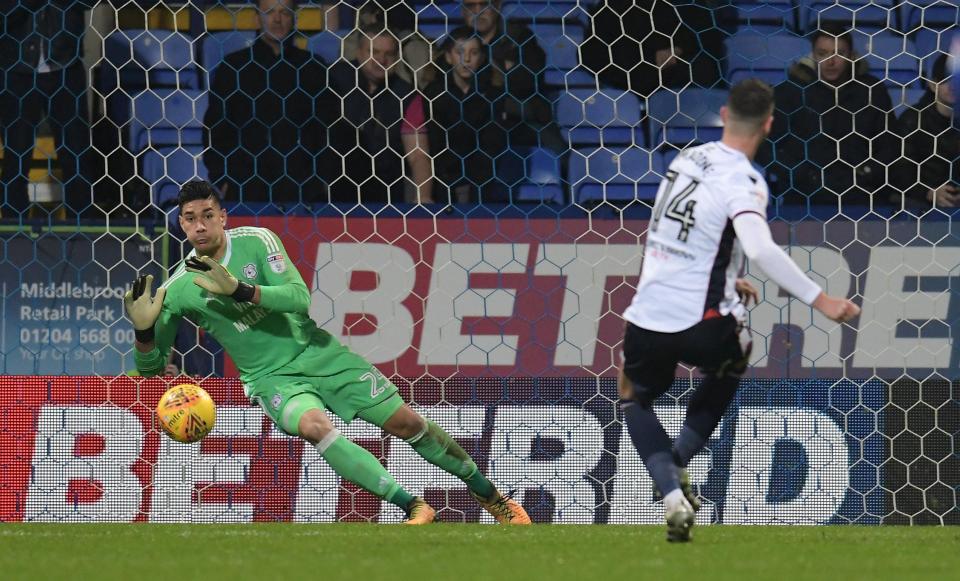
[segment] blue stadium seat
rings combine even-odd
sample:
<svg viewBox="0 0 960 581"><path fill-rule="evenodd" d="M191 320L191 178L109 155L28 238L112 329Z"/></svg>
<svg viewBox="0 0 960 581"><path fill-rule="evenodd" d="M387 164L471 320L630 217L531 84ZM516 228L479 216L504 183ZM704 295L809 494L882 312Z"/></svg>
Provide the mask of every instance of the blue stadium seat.
<svg viewBox="0 0 960 581"><path fill-rule="evenodd" d="M158 90L139 93L132 98L132 119L130 124L129 145L131 151L136 154L149 146L154 147L188 145L199 145L203 143L203 117L207 107L207 93L203 91L195 91Z"/></svg>
<svg viewBox="0 0 960 581"><path fill-rule="evenodd" d="M126 124L130 120L129 96L148 88L158 89L169 88L196 89L200 87L200 78L194 59L192 40L183 34L162 30L127 29L113 32L105 38L103 58L97 66L94 83L98 92L106 98L106 116L118 126Z"/></svg>
<svg viewBox="0 0 960 581"><path fill-rule="evenodd" d="M422 22L418 24L418 29L421 34L427 38L433 40L438 40L447 35L449 31L455 29L458 25L458 21L449 23L443 22Z"/></svg>
<svg viewBox="0 0 960 581"><path fill-rule="evenodd" d="M564 204L564 191L561 183L560 162L556 154L541 148L523 151L525 166L525 179L517 190L516 201L523 202L534 202L551 203L559 205Z"/></svg>
<svg viewBox="0 0 960 581"><path fill-rule="evenodd" d="M917 84L920 75L919 60L916 56L917 49L912 42L899 35L881 32L868 37L861 35L854 35L855 52L866 59L871 74L881 79L887 84L891 84L908 86Z"/></svg>
<svg viewBox="0 0 960 581"><path fill-rule="evenodd" d="M568 176L568 180L572 189L574 202L587 205L601 201L628 202L635 200L651 200L655 198L661 176L657 175L651 168L651 153L647 150L637 147L603 148L575 151L571 152Z"/></svg>
<svg viewBox="0 0 960 581"><path fill-rule="evenodd" d="M252 31L236 30L238 31L229 31L208 33L203 39L201 47L201 64L208 80L206 86L210 87L209 82L215 70L227 55L252 45L256 38L256 33Z"/></svg>
<svg viewBox="0 0 960 581"><path fill-rule="evenodd" d="M194 57L193 40L182 33L156 29L152 30L130 29L112 32L104 41L104 64L119 70L119 86L125 90L132 89L171 87L186 89L199 89L199 80Z"/></svg>
<svg viewBox="0 0 960 581"><path fill-rule="evenodd" d="M582 29L571 27L563 27L551 35L537 33L538 41L546 54L547 66L560 69L573 69L579 64L578 47L583 42L584 36Z"/></svg>
<svg viewBox="0 0 960 581"><path fill-rule="evenodd" d="M441 0L418 0L411 3L417 14L418 21L422 22L431 20L440 21L447 19L452 19L457 20L461 19L461 4L459 1Z"/></svg>
<svg viewBox="0 0 960 581"><path fill-rule="evenodd" d="M741 30L759 33L770 33L795 32L799 31L798 20L798 9L796 3L792 0L772 0L764 1L744 0L736 3Z"/></svg>
<svg viewBox="0 0 960 581"><path fill-rule="evenodd" d="M323 31L310 37L308 41L308 50L317 55L327 64L332 64L337 60L341 58L343 42L350 31L345 30L339 31Z"/></svg>
<svg viewBox="0 0 960 581"><path fill-rule="evenodd" d="M175 202L181 184L194 179L208 179L208 173L202 161L203 146L185 146L183 147L164 147L157 149L150 148L141 156L141 176L150 186L154 204L162 208L167 208Z"/></svg>
<svg viewBox="0 0 960 581"><path fill-rule="evenodd" d="M744 78L753 77L761 78L774 86L787 78L787 71L791 64L811 52L810 40L795 35L787 34L765 35L754 33L739 33L726 40L728 81L733 84Z"/></svg>
<svg viewBox="0 0 960 581"><path fill-rule="evenodd" d="M580 21L582 13L589 9L586 2L581 2L581 7L576 0L503 0L502 13L505 17L527 22L538 22Z"/></svg>
<svg viewBox="0 0 960 581"><path fill-rule="evenodd" d="M547 89L556 88L562 90L581 90L588 89L592 91L596 91L598 87L596 75L584 69L579 68L571 70L551 69L549 68L545 71L544 78Z"/></svg>
<svg viewBox="0 0 960 581"><path fill-rule="evenodd" d="M933 31L942 30L949 27L960 26L960 6L955 1L945 0L910 0L910 4L905 4L900 8L903 10L904 30L907 34L919 32L921 28Z"/></svg>
<svg viewBox="0 0 960 581"><path fill-rule="evenodd" d="M912 88L890 87L889 91L894 108L895 115L899 118L907 108L914 106L924 94L926 90L922 88Z"/></svg>
<svg viewBox="0 0 960 581"><path fill-rule="evenodd" d="M722 124L719 113L721 106L725 104L727 97L727 91L704 89L687 89L678 93L668 90L658 91L648 98L647 109L652 131L654 149L665 143L682 147L717 140L722 133Z"/></svg>
<svg viewBox="0 0 960 581"><path fill-rule="evenodd" d="M960 27L954 27L941 30L921 29L915 34L914 39L918 57L924 59L939 52L949 52L953 38Z"/></svg>
<svg viewBox="0 0 960 581"><path fill-rule="evenodd" d="M816 29L822 22L831 21L840 21L861 32L870 33L886 30L896 30L899 20L897 8L898 0L845 0L841 3L830 0L814 1L805 7L801 2L800 9L801 29L808 31Z"/></svg>
<svg viewBox="0 0 960 581"><path fill-rule="evenodd" d="M577 89L560 94L557 103L557 121L560 126L568 130L571 144L629 144L642 142L641 122L642 106L638 97L633 93L609 89L600 90L584 89Z"/></svg>

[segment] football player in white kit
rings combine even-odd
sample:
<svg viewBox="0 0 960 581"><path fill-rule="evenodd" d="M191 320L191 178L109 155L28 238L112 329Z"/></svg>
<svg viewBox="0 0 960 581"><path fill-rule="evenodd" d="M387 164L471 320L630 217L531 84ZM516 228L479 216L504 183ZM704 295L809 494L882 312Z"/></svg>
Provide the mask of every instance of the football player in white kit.
<svg viewBox="0 0 960 581"><path fill-rule="evenodd" d="M744 255L785 291L839 323L858 316L860 308L845 298L828 296L808 278L773 240L767 222L768 189L764 179L751 162L759 145L767 138L773 119L774 95L770 85L752 78L735 85L720 112L724 125L722 140L687 149L674 158L659 188L648 229L638 288L624 316L627 321L623 346L624 362L618 383L624 420L636 448L664 499L669 541L688 541L699 501L690 488L685 466L705 446L735 394L750 355L749 332L745 326L747 301L759 299L756 289L739 277ZM704 378L690 400L682 430L673 445L653 411L652 402L671 387L678 362L699 367Z"/></svg>

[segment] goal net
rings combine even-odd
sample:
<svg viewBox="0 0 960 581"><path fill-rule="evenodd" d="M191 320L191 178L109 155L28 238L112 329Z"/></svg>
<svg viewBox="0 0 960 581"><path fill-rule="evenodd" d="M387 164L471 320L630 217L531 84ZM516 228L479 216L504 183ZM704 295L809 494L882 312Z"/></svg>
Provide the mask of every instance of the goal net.
<svg viewBox="0 0 960 581"><path fill-rule="evenodd" d="M755 347L738 395L704 451L689 464L692 483L704 501L700 524L959 524L960 351L952 335L960 320L960 245L952 225L955 194L960 205L960 130L951 125L949 46L960 23L955 1L504 0L185 3L119 1L12 3L0 15L4 83L0 100L3 201L0 220L0 521L310 522L402 520L401 512L338 478L310 445L285 435L246 399L235 365L211 336L187 322L178 334L167 376L143 379L134 373L132 329L120 297L139 273L167 276L190 248L178 224L177 192L188 179L208 179L223 191L230 226L261 226L277 233L312 293L310 317L393 379L410 405L451 433L501 490L513 492L536 522L646 524L662 523L664 509L622 423L616 387L625 309L637 283L650 208L660 181L678 150L720 138L719 110L732 83L756 76L776 87L775 132L757 159L769 181L773 238L830 294L850 297L864 309L858 320L837 326L782 291L759 271L746 272L763 299L749 312ZM400 484L437 507L444 521L490 522L458 480L425 463L408 445L359 420L339 429L379 457ZM216 427L201 443L180 445L161 434L152 411L166 387L185 382L202 384L219 405ZM669 433L676 436L699 373L681 365L672 389L654 408Z"/></svg>

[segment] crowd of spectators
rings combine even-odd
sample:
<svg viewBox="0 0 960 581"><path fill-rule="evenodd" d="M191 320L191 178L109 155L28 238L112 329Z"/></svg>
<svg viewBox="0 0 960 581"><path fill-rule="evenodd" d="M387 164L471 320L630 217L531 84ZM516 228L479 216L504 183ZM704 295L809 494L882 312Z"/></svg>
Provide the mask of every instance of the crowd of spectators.
<svg viewBox="0 0 960 581"><path fill-rule="evenodd" d="M502 0L461 0L458 24L434 45L417 30L417 12L406 2L371 0L357 7L354 32L344 39L341 58L331 63L296 45L296 0L258 0L259 34L251 45L227 55L210 75L202 160L212 181L230 202L279 204L366 203L472 204L510 200L510 185L498 178L497 158L507 150L542 147L562 160L571 146L554 120L554 95L544 82L548 54L528 24L503 17ZM848 29L827 22L810 34L811 54L790 66L787 79L776 87L775 124L768 143L757 155L780 203L833 206L956 206L960 201L958 170L960 135L953 124L946 54L934 53L924 62L926 94L898 118L883 80L869 74ZM92 151L86 103L87 73L81 60L85 11L98 2L19 0L0 16L0 120L4 153L0 182L4 190L2 216L16 216L28 207L28 176L37 128L45 118L56 143L64 203L72 215L89 216L99 181L108 170L97 165L102 156ZM600 87L614 87L645 98L660 89L724 88L725 30L718 17L725 2L658 0L599 0L590 7L589 25L579 52L582 67L597 77Z"/></svg>

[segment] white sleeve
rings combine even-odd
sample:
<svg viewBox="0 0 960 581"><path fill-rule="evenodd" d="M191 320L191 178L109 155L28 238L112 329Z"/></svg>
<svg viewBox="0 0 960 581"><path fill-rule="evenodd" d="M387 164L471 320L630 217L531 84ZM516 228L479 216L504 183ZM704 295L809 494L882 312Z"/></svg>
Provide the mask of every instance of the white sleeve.
<svg viewBox="0 0 960 581"><path fill-rule="evenodd" d="M751 212L745 212L736 216L733 221L734 230L744 252L751 263L757 266L784 290L809 305L813 303L821 292L821 288L801 271L794 261L773 241L768 224L761 215Z"/></svg>

